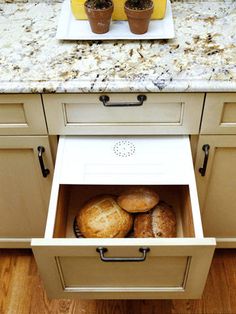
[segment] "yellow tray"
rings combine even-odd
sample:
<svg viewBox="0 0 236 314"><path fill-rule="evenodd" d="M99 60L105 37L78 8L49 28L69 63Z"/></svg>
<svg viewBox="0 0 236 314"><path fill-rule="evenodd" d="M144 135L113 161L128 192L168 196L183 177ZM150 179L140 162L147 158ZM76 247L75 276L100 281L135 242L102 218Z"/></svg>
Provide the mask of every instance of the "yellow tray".
<svg viewBox="0 0 236 314"><path fill-rule="evenodd" d="M75 19L81 20L85 20L88 18L87 17L84 10L84 4L85 0L71 0L71 9ZM151 19L162 19L165 17L166 7L166 0L153 0L154 4L154 11L152 15ZM127 20L124 10L124 4L126 0L113 0L114 6L114 11L112 17L113 20Z"/></svg>

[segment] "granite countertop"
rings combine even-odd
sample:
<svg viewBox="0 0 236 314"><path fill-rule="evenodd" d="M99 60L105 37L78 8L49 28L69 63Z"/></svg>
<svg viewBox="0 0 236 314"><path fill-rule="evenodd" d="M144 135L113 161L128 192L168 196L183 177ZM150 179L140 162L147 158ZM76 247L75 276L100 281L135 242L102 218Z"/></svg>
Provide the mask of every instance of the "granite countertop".
<svg viewBox="0 0 236 314"><path fill-rule="evenodd" d="M176 38L172 40L128 41L96 41L59 41L55 38L58 17L61 7L61 2L32 2L34 1L8 3L0 0L0 93L75 92L169 92L236 91L236 1L191 1L183 2L174 1L172 5L176 34Z"/></svg>

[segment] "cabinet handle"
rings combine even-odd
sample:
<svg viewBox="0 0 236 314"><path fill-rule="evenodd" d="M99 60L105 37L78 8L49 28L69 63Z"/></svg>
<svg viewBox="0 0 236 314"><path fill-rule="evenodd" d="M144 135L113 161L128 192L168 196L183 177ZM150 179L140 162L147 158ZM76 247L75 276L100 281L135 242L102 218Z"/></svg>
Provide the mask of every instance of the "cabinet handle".
<svg viewBox="0 0 236 314"><path fill-rule="evenodd" d="M103 247L99 247L95 250L100 254L100 259L104 262L140 262L145 261L147 254L150 250L149 248L145 247L140 248L139 251L140 252L142 253L142 256L138 257L106 257L105 258L104 253L108 251L108 249Z"/></svg>
<svg viewBox="0 0 236 314"><path fill-rule="evenodd" d="M43 177L47 177L50 172L50 170L46 168L45 167L43 159L43 156L42 156L45 151L45 148L42 146L38 146L38 156L41 169Z"/></svg>
<svg viewBox="0 0 236 314"><path fill-rule="evenodd" d="M142 106L144 101L148 100L146 99L148 98L144 95L138 95L137 98L138 102L131 102L125 103L127 102L115 103L109 103L110 97L106 95L103 95L99 97L99 99L103 104L104 106L109 107L125 107L138 106Z"/></svg>
<svg viewBox="0 0 236 314"><path fill-rule="evenodd" d="M202 146L202 150L203 150L205 155L203 165L200 169L199 167L199 171L201 174L201 176L205 176L206 171L207 167L208 160L209 154L210 145L208 144L206 144Z"/></svg>

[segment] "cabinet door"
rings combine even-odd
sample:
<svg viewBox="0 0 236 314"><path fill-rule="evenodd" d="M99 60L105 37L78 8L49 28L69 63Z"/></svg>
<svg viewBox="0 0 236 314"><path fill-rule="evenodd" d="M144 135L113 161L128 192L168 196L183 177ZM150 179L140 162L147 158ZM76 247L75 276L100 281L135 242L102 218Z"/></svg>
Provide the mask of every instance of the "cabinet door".
<svg viewBox="0 0 236 314"><path fill-rule="evenodd" d="M205 236L217 237L217 243L219 247L236 247L236 136L230 135L223 135L215 136L200 136L195 169L199 196L200 205L202 212L203 225ZM204 155L203 146L206 144L210 145L209 156L205 176L200 175L199 169L204 163Z"/></svg>
<svg viewBox="0 0 236 314"><path fill-rule="evenodd" d="M20 247L29 246L31 237L41 237L44 232L48 203L50 195L51 181L53 173L53 167L48 137L18 137L2 136L0 139L0 187L0 247ZM44 166L51 170L47 177L43 177L38 157L38 146L43 146L45 150L43 155Z"/></svg>

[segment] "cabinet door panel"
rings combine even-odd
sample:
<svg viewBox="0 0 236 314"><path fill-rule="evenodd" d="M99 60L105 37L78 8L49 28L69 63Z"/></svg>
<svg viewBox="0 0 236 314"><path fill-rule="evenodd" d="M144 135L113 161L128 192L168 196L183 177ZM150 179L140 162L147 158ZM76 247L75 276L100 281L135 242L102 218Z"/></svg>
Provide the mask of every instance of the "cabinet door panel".
<svg viewBox="0 0 236 314"><path fill-rule="evenodd" d="M196 168L196 176L199 195L200 206L202 210L202 217L205 236L212 236L218 238L218 244L223 247L236 247L236 162L236 136L225 135L223 136L201 136L199 141ZM199 172L199 168L202 167L204 155L202 148L203 144L209 144L210 146L208 163L205 176L201 176Z"/></svg>
<svg viewBox="0 0 236 314"><path fill-rule="evenodd" d="M53 174L53 170L49 144L47 137L9 137L5 136L0 138L0 183L1 187L0 192L0 213L1 217L0 224L0 236L1 240L11 238L29 238L42 236L44 231L51 184L51 179ZM37 147L41 145L45 148L45 152L43 156L45 164L50 170L50 173L45 179L42 175L38 159L38 154Z"/></svg>

